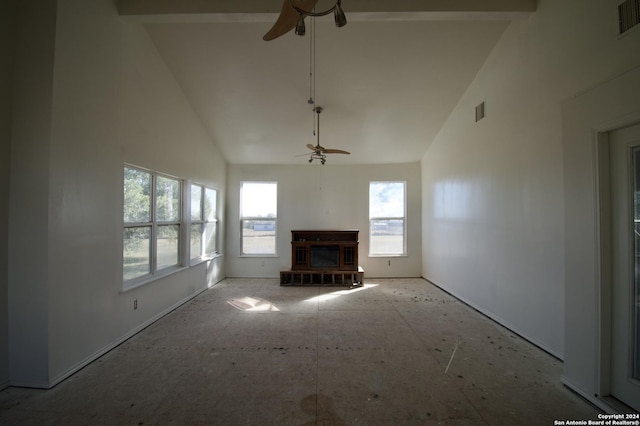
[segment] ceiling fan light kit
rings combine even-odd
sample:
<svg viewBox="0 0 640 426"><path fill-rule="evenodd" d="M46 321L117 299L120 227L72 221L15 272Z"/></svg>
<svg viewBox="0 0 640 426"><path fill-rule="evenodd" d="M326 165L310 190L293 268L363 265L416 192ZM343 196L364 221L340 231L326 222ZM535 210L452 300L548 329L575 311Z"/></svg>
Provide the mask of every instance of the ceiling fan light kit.
<svg viewBox="0 0 640 426"><path fill-rule="evenodd" d="M335 5L325 11L317 12L313 11L318 0L284 0L280 14L276 22L270 30L263 36L263 40L270 41L281 36L295 28L295 35L304 36L306 32L304 19L308 16L313 17L318 17L327 15L333 12L335 23L337 27L342 27L346 25L347 21L345 14L341 6L341 0L336 0Z"/></svg>
<svg viewBox="0 0 640 426"><path fill-rule="evenodd" d="M340 4L342 2L338 1L335 6L334 9L334 17L335 23L338 28L340 28L346 25L347 21L346 16L343 11Z"/></svg>
<svg viewBox="0 0 640 426"><path fill-rule="evenodd" d="M304 16L301 14L298 19L295 29L295 34L299 36L304 36L306 32L306 29L304 20Z"/></svg>
<svg viewBox="0 0 640 426"><path fill-rule="evenodd" d="M307 11L295 5L295 0L288 0L290 7L296 11L299 15L295 28L295 34L301 36L305 35L306 31L304 19L308 16L315 17L325 16L333 12L334 14L334 20L337 28L345 26L347 22L345 14L341 6L341 0L337 0L333 7L321 12Z"/></svg>

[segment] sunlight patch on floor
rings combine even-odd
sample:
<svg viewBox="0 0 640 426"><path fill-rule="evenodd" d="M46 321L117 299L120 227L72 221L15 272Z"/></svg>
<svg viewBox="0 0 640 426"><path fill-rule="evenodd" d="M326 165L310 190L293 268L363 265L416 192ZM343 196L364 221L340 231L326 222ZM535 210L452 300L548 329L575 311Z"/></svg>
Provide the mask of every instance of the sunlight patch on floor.
<svg viewBox="0 0 640 426"><path fill-rule="evenodd" d="M242 297L244 298L232 299L228 300L227 303L239 310L253 312L276 312L280 311L277 307L270 302L263 299L251 297Z"/></svg>
<svg viewBox="0 0 640 426"><path fill-rule="evenodd" d="M351 294L372 288L378 286L377 284L364 284L362 286L344 290L337 291L330 293L317 296L305 300L305 302L321 302L331 300L343 296Z"/></svg>

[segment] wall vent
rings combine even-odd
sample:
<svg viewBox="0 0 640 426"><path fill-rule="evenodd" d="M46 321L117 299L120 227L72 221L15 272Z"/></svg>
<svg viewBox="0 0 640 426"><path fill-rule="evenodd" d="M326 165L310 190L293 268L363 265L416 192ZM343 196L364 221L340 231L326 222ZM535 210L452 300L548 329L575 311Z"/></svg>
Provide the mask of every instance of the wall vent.
<svg viewBox="0 0 640 426"><path fill-rule="evenodd" d="M477 122L485 117L485 103L484 101L475 107L475 121Z"/></svg>
<svg viewBox="0 0 640 426"><path fill-rule="evenodd" d="M628 31L632 28L640 24L640 0L627 0L622 3L618 5L619 34L621 35Z"/></svg>

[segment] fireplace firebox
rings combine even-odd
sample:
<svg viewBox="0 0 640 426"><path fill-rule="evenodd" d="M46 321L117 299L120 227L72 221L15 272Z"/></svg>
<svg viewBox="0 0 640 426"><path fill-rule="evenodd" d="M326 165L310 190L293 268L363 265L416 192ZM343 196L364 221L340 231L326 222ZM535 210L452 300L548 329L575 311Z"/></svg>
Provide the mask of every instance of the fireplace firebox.
<svg viewBox="0 0 640 426"><path fill-rule="evenodd" d="M334 269L340 266L340 245L309 245L310 259L310 268L329 268Z"/></svg>

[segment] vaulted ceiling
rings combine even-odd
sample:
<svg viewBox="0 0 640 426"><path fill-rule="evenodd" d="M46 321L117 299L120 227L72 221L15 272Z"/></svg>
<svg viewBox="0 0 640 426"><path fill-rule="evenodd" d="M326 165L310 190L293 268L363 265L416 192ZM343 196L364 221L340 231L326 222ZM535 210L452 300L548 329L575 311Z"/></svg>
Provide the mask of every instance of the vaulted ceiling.
<svg viewBox="0 0 640 426"><path fill-rule="evenodd" d="M351 155L330 155L327 164L373 164L415 162L420 160L510 22L535 11L535 0L343 0L342 5L348 20L346 27L336 28L331 16L316 18L315 55L315 76L311 79L310 30L303 38L291 32L269 42L261 38L273 25L282 6L282 0L120 0L119 13L124 19L142 23L199 117L228 162L234 164L305 164L308 158L298 155L310 153L305 144L315 144L313 105L309 104L311 84L315 79L315 103L322 107L320 143L325 147L349 150ZM318 0L317 9L323 10L333 6L332 0Z"/></svg>

